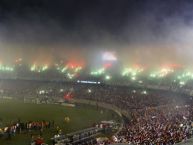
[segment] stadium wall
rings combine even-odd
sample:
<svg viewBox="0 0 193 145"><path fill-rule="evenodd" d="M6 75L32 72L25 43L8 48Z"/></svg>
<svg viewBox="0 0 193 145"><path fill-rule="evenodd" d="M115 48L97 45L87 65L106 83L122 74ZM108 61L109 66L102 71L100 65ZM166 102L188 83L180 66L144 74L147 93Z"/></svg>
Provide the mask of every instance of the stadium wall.
<svg viewBox="0 0 193 145"><path fill-rule="evenodd" d="M94 100L79 99L72 99L71 101L74 103L78 103L92 105L97 106L108 109L112 110L118 114L118 115L122 117L122 115L127 116L125 117L130 118L130 116L129 112L128 112L124 110L120 109L117 107L113 105L102 102L92 101Z"/></svg>
<svg viewBox="0 0 193 145"><path fill-rule="evenodd" d="M125 111L120 109L117 107L113 105L101 102L91 101L93 100L79 99L72 99L71 101L74 103L86 104L91 105L97 106L111 110L115 112L122 118L122 114L123 115L128 118L130 118L130 114L129 113ZM123 119L118 130L115 134L117 134L122 130L124 122L123 124Z"/></svg>

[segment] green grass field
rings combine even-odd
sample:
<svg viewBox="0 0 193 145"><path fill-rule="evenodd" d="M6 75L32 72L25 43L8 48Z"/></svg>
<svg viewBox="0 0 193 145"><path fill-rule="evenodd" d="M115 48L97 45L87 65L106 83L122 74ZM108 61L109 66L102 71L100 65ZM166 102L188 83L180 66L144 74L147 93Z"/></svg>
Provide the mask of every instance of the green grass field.
<svg viewBox="0 0 193 145"><path fill-rule="evenodd" d="M40 121L44 120L49 121L53 121L54 119L55 125L55 126L59 126L65 134L71 132L90 127L95 123L96 123L102 120L113 120L111 119L118 121L120 120L119 116L112 111L100 108L97 109L95 106L83 105L78 104L76 107L66 107L59 105L36 104L24 104L23 102L8 100L0 100L0 118L1 122L0 127L2 127L6 126L19 119L23 122L32 121ZM28 145L30 141L30 133L25 133L25 132L21 134L17 134L9 140L6 137L0 138L0 145ZM56 132L56 128L54 128L50 129L44 130L43 135L44 140L45 138L46 143L50 143L50 139ZM63 118L68 117L70 118L70 122L65 122ZM39 132L33 132L34 135L39 134Z"/></svg>

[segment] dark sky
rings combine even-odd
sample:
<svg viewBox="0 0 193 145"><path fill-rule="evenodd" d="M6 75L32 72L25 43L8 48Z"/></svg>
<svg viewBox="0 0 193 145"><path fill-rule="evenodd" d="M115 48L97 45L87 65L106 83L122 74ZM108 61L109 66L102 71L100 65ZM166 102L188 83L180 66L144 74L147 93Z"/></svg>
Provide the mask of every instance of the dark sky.
<svg viewBox="0 0 193 145"><path fill-rule="evenodd" d="M147 63L162 63L173 62L187 64L193 57L192 39L193 35L193 2L186 0L0 0L0 45L1 57L8 59L18 57L23 57L32 60L36 59L39 60L52 60L56 58L70 57L75 54L77 58L87 59L101 51L114 51L124 63L130 61L140 63L145 61Z"/></svg>

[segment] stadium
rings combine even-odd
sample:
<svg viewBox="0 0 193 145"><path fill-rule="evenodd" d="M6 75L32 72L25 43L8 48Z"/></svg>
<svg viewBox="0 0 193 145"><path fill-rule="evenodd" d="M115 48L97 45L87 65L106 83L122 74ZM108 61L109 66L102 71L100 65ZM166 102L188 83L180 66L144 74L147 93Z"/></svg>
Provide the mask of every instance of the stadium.
<svg viewBox="0 0 193 145"><path fill-rule="evenodd" d="M39 0L0 0L0 145L175 145L193 145L193 45L192 41L193 35L193 2L184 0L175 1L171 0L120 0Z"/></svg>

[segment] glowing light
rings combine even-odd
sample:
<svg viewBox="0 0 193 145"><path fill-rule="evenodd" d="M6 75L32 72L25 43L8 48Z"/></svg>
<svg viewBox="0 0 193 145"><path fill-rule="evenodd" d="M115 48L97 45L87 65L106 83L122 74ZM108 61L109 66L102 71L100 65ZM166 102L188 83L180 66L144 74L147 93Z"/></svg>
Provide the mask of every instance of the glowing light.
<svg viewBox="0 0 193 145"><path fill-rule="evenodd" d="M106 63L102 66L106 69L107 69L111 67L112 67L112 63L108 62L109 63Z"/></svg>
<svg viewBox="0 0 193 145"><path fill-rule="evenodd" d="M179 79L179 84L182 85L184 85L183 82L187 82L188 81L193 80L193 73L189 71L184 71L182 74L177 76L178 81ZM181 83L180 84L180 82L181 82Z"/></svg>
<svg viewBox="0 0 193 145"><path fill-rule="evenodd" d="M42 67L42 71L46 71L44 70L48 69L48 66L46 65Z"/></svg>
<svg viewBox="0 0 193 145"><path fill-rule="evenodd" d="M110 80L111 78L111 76L107 75L105 77L106 80Z"/></svg>
<svg viewBox="0 0 193 145"><path fill-rule="evenodd" d="M61 70L62 74L63 73L68 69L67 65L65 68L64 66Z"/></svg>
<svg viewBox="0 0 193 145"><path fill-rule="evenodd" d="M161 68L160 70L150 73L149 77L150 76L152 78L161 78L165 77L169 74L174 72L174 70L169 68Z"/></svg>
<svg viewBox="0 0 193 145"><path fill-rule="evenodd" d="M117 58L113 52L104 52L102 56L102 59L106 61L117 61Z"/></svg>
<svg viewBox="0 0 193 145"><path fill-rule="evenodd" d="M139 81L137 82L141 84L144 82L141 80Z"/></svg>
<svg viewBox="0 0 193 145"><path fill-rule="evenodd" d="M181 81L178 83L181 85L185 85L185 82Z"/></svg>
<svg viewBox="0 0 193 145"><path fill-rule="evenodd" d="M48 68L48 66L46 65L42 66L38 66L35 64L34 64L30 67L30 71L35 72L39 72L39 73L47 70Z"/></svg>
<svg viewBox="0 0 193 145"><path fill-rule="evenodd" d="M143 93L140 93L146 95L147 93L147 91L145 90L141 92Z"/></svg>
<svg viewBox="0 0 193 145"><path fill-rule="evenodd" d="M45 92L45 90L41 90L40 89L39 94L44 94Z"/></svg>
<svg viewBox="0 0 193 145"><path fill-rule="evenodd" d="M73 79L74 75L74 74L67 73L67 77L70 79Z"/></svg>
<svg viewBox="0 0 193 145"><path fill-rule="evenodd" d="M135 81L136 79L136 77L134 76L130 78L132 79L131 80Z"/></svg>
<svg viewBox="0 0 193 145"><path fill-rule="evenodd" d="M93 91L90 89L87 90L89 94L90 93Z"/></svg>
<svg viewBox="0 0 193 145"><path fill-rule="evenodd" d="M136 93L136 90L131 91L134 93Z"/></svg>
<svg viewBox="0 0 193 145"><path fill-rule="evenodd" d="M36 67L35 63L33 66L31 66L30 70L33 71L35 71Z"/></svg>
<svg viewBox="0 0 193 145"><path fill-rule="evenodd" d="M0 71L3 71L10 72L14 71L14 67L12 67L0 64Z"/></svg>
<svg viewBox="0 0 193 145"><path fill-rule="evenodd" d="M78 72L83 68L79 66L80 67L75 68L75 72Z"/></svg>
<svg viewBox="0 0 193 145"><path fill-rule="evenodd" d="M98 76L96 75L101 75L105 73L105 69L103 68L101 68L95 71L91 71L91 73L89 74L93 75Z"/></svg>
<svg viewBox="0 0 193 145"><path fill-rule="evenodd" d="M130 77L131 80L134 81L136 80L138 75L142 72L143 72L143 69L138 67L134 68L124 68L124 70L122 72L122 76Z"/></svg>
<svg viewBox="0 0 193 145"><path fill-rule="evenodd" d="M91 84L100 84L100 82L91 81L83 80L77 80L77 84L78 83Z"/></svg>

